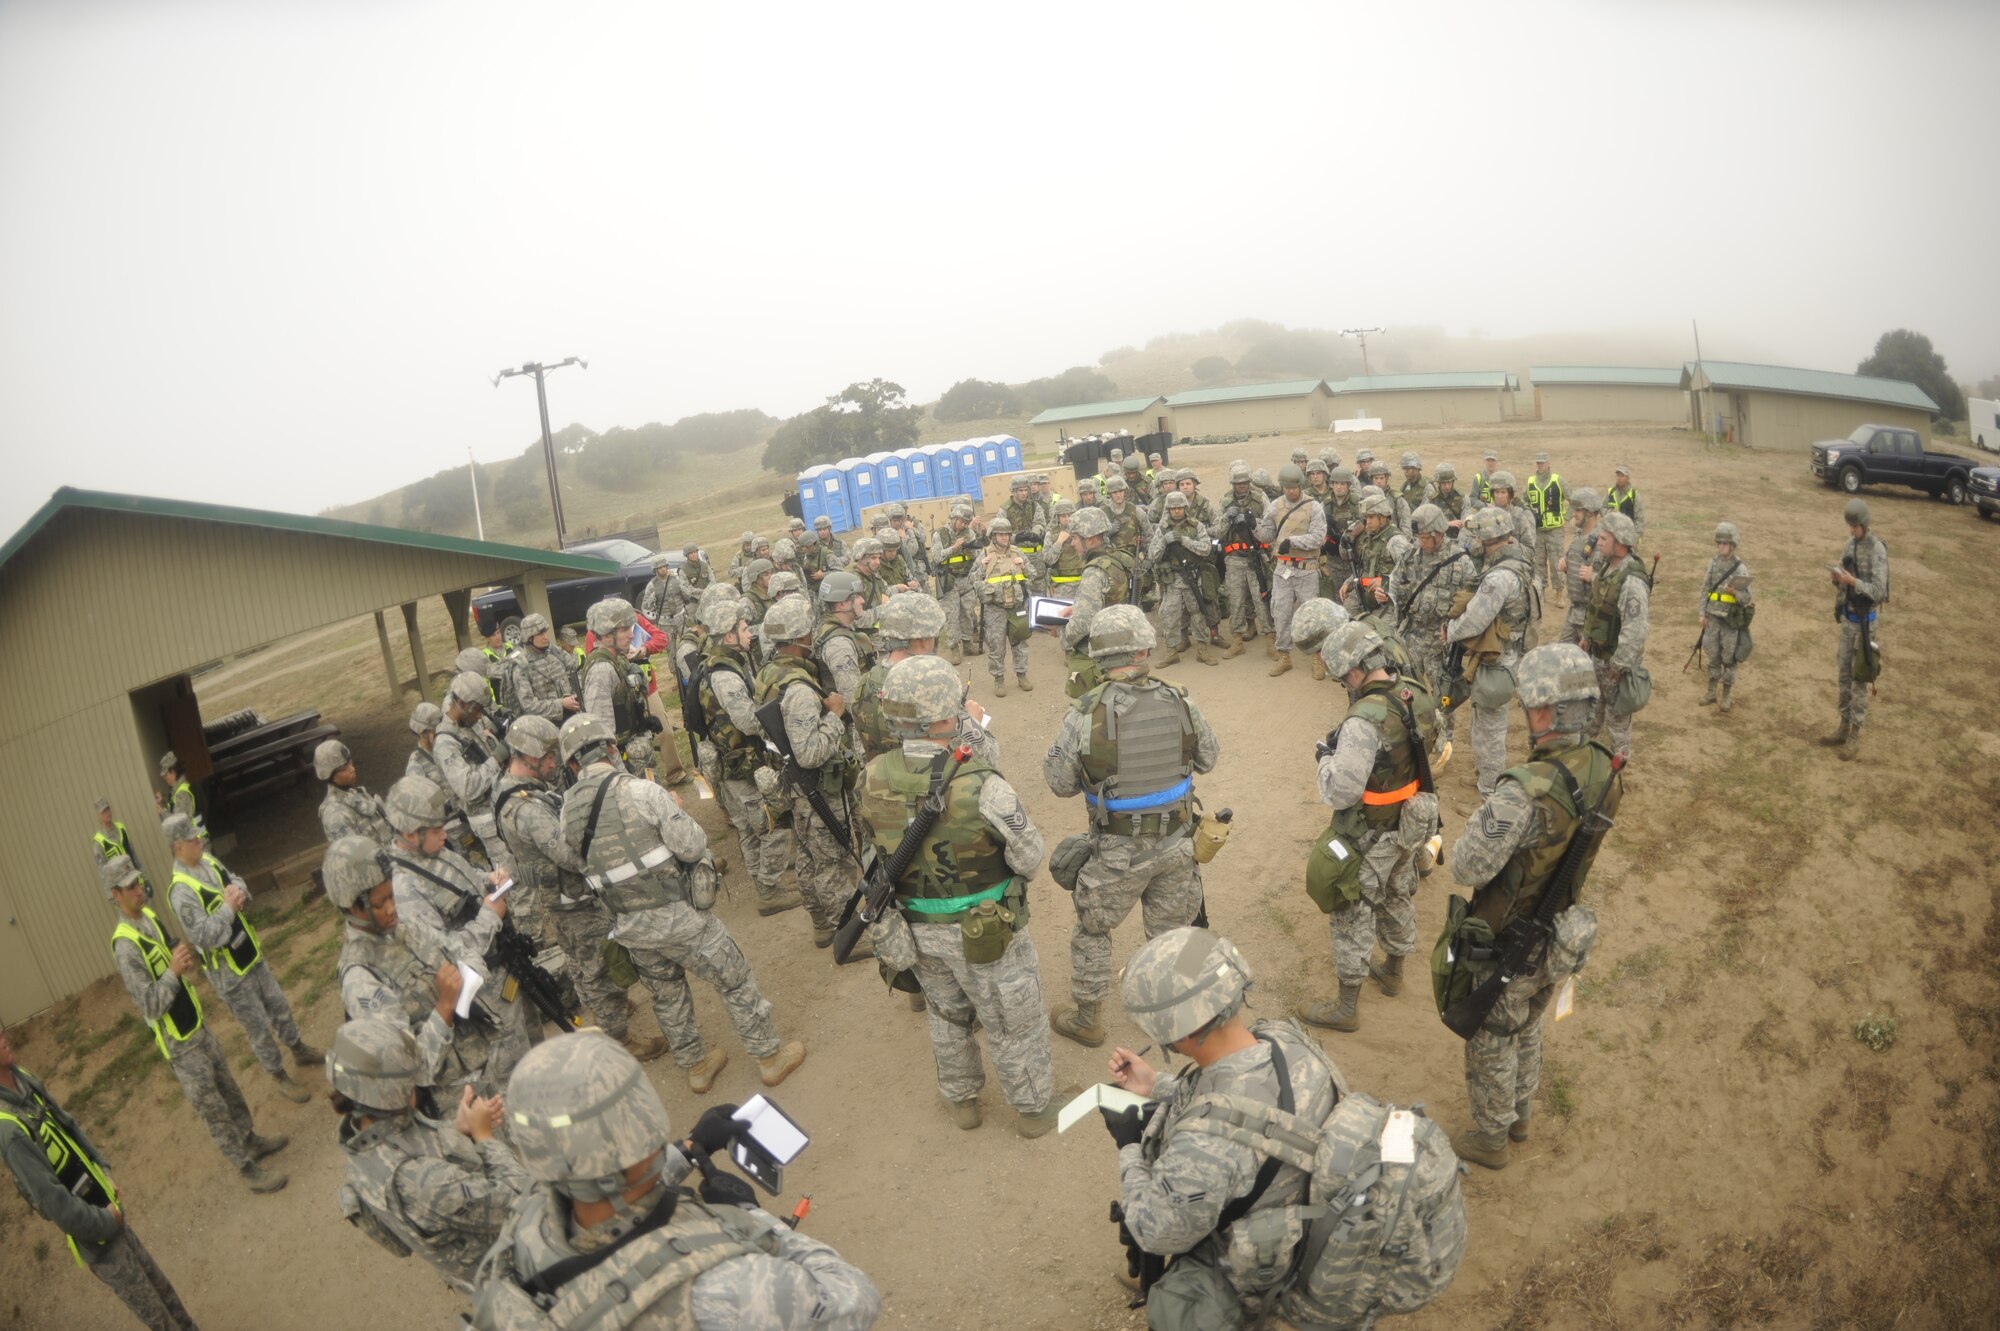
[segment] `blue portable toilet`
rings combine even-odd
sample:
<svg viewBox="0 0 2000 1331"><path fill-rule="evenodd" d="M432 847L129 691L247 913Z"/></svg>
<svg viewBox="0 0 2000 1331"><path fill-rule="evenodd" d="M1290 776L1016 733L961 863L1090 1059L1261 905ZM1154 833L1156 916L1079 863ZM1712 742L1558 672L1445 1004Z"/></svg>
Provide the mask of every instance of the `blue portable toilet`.
<svg viewBox="0 0 2000 1331"><path fill-rule="evenodd" d="M925 449L917 446L896 450L896 456L903 464L905 475L904 480L909 500L929 499L935 496L932 473L932 459Z"/></svg>
<svg viewBox="0 0 2000 1331"><path fill-rule="evenodd" d="M860 521L865 510L885 502L881 493L879 476L876 464L864 458L848 458L837 464L847 476L850 489L850 502L854 505L856 520Z"/></svg>
<svg viewBox="0 0 2000 1331"><path fill-rule="evenodd" d="M827 517L836 531L851 530L857 523L849 501L845 475L836 467L826 464L818 464L799 474L798 479L802 518L811 526L821 515Z"/></svg>
<svg viewBox="0 0 2000 1331"><path fill-rule="evenodd" d="M876 465L879 485L885 502L905 502L909 497L906 482L906 462L894 452L883 451L868 455L866 460Z"/></svg>
<svg viewBox="0 0 2000 1331"><path fill-rule="evenodd" d="M1022 444L1017 438L1010 436L998 436L998 441L1002 452L1003 462L1002 471L1009 472L1023 470Z"/></svg>
<svg viewBox="0 0 2000 1331"><path fill-rule="evenodd" d="M957 481L957 459L956 446L948 442L922 446L922 450L930 461L933 497L944 498L960 493Z"/></svg>
<svg viewBox="0 0 2000 1331"><path fill-rule="evenodd" d="M982 477L1002 474L1006 469L999 436L989 436L978 439L980 463L980 473Z"/></svg>
<svg viewBox="0 0 2000 1331"><path fill-rule="evenodd" d="M958 467L957 478L958 492L977 497L982 497L981 477L986 473L982 470L980 440L961 441L954 446Z"/></svg>

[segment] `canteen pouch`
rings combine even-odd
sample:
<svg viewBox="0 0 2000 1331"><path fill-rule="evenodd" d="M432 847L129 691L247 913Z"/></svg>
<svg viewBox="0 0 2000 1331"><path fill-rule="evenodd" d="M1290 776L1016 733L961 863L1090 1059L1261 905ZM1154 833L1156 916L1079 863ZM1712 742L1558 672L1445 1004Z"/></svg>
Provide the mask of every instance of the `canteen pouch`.
<svg viewBox="0 0 2000 1331"><path fill-rule="evenodd" d="M1066 695L1073 699L1082 696L1103 681L1103 676L1095 661L1087 655L1073 652L1067 655L1067 664L1070 672L1066 684Z"/></svg>
<svg viewBox="0 0 2000 1331"><path fill-rule="evenodd" d="M1321 911L1328 914L1351 907L1359 898L1363 853L1358 844L1362 821L1358 810L1341 810L1315 840L1306 865L1306 892Z"/></svg>
<svg viewBox="0 0 2000 1331"><path fill-rule="evenodd" d="M1233 823L1220 822L1210 816L1198 815L1191 841L1191 856L1196 864L1206 864L1211 862L1227 842Z"/></svg>
<svg viewBox="0 0 2000 1331"><path fill-rule="evenodd" d="M887 909L869 928L868 935L874 948L875 956L888 972L911 971L917 965L918 951L910 925L901 912Z"/></svg>
<svg viewBox="0 0 2000 1331"><path fill-rule="evenodd" d="M1015 914L996 901L983 901L971 907L960 921L963 954L968 964L981 965L995 963L1004 956L1014 934Z"/></svg>
<svg viewBox="0 0 2000 1331"><path fill-rule="evenodd" d="M1879 678L1881 671L1881 650L1879 644L1874 642L1871 637L1867 643L1858 645L1851 664L1851 677L1856 684L1872 684ZM1865 624L1860 626L1863 633L1872 633L1872 626Z"/></svg>
<svg viewBox="0 0 2000 1331"><path fill-rule="evenodd" d="M1006 639L1010 644L1019 645L1027 642L1033 634L1024 610L1008 614L1005 626Z"/></svg>
<svg viewBox="0 0 2000 1331"><path fill-rule="evenodd" d="M1751 631L1747 623L1739 632L1733 663L1740 664L1749 660L1752 654L1753 646Z"/></svg>
<svg viewBox="0 0 2000 1331"><path fill-rule="evenodd" d="M1435 999L1441 1016L1469 994L1498 967L1499 959L1496 936L1488 922L1471 913L1469 900L1453 894L1448 900L1446 924L1432 952L1431 967Z"/></svg>
<svg viewBox="0 0 2000 1331"><path fill-rule="evenodd" d="M1726 626L1739 632L1748 632L1754 618L1755 606L1737 601L1726 605L1723 617Z"/></svg>
<svg viewBox="0 0 2000 1331"><path fill-rule="evenodd" d="M1177 1259L1168 1266L1164 1274L1151 1287L1145 1304L1146 1324L1149 1331L1241 1331L1246 1326L1243 1299L1234 1293L1220 1267L1209 1262Z"/></svg>
<svg viewBox="0 0 2000 1331"><path fill-rule="evenodd" d="M1078 834L1063 838L1057 845L1049 860L1050 874L1064 890L1074 891L1081 870L1091 857L1094 849L1088 836Z"/></svg>
<svg viewBox="0 0 2000 1331"><path fill-rule="evenodd" d="M684 877L689 903L697 910L706 911L712 908L718 896L721 883L721 877L715 866L711 855L704 853L701 860L686 868Z"/></svg>
<svg viewBox="0 0 2000 1331"><path fill-rule="evenodd" d="M1611 711L1620 716L1629 716L1644 708L1650 700L1652 686L1649 672L1641 665L1634 665L1623 672L1612 690Z"/></svg>
<svg viewBox="0 0 2000 1331"><path fill-rule="evenodd" d="M602 962L605 975L610 984L622 991L628 989L640 979L629 952L622 943L608 939L601 952Z"/></svg>
<svg viewBox="0 0 2000 1331"><path fill-rule="evenodd" d="M1477 709L1489 710L1506 707L1515 694L1516 688L1514 677L1508 669L1496 663L1481 662L1478 666L1472 680L1468 701Z"/></svg>

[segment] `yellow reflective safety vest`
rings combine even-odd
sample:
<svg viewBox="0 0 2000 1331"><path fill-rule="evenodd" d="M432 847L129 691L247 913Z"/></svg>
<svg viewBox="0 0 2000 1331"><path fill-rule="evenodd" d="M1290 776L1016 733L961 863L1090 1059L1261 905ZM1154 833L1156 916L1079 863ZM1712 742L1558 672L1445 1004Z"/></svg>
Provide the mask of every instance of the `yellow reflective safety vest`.
<svg viewBox="0 0 2000 1331"><path fill-rule="evenodd" d="M261 947L257 934L247 918L239 914L236 919L237 927L227 945L202 952L203 964L211 970L226 964L235 975L243 975L261 959ZM211 916L223 905L223 892L191 874L177 863L172 880L173 884L187 886L202 906L205 913ZM204 861L215 874L226 883L228 872L214 856L205 854Z"/></svg>
<svg viewBox="0 0 2000 1331"><path fill-rule="evenodd" d="M185 977L177 977L181 991L160 1021L149 1023L163 1057L171 1057L167 1041L170 1036L175 1043L185 1043L201 1029L203 1018L200 1002ZM172 961L171 950L160 938L141 932L128 920L122 918L112 934L113 950L121 939L129 941L137 948L150 976L156 980L168 971ZM142 914L159 930L158 918L150 907L142 907Z"/></svg>
<svg viewBox="0 0 2000 1331"><path fill-rule="evenodd" d="M1565 488L1559 474L1552 473L1546 479L1532 474L1524 485L1524 500L1529 509L1538 516L1538 525L1545 529L1561 528L1567 520L1567 501Z"/></svg>
<svg viewBox="0 0 2000 1331"><path fill-rule="evenodd" d="M101 861L107 862L120 855L131 856L128 830L122 822L115 821L114 826L117 832L116 838L106 835L101 829L93 834L93 839L98 848Z"/></svg>
<svg viewBox="0 0 2000 1331"><path fill-rule="evenodd" d="M117 1204L117 1193L98 1163L59 1121L39 1082L17 1066L15 1074L23 1089L41 1111L30 1120L24 1120L4 1107L0 1107L0 1124L11 1124L39 1146L58 1182L66 1190L88 1205L104 1208ZM74 1236L65 1236L73 1259L79 1267L85 1266Z"/></svg>

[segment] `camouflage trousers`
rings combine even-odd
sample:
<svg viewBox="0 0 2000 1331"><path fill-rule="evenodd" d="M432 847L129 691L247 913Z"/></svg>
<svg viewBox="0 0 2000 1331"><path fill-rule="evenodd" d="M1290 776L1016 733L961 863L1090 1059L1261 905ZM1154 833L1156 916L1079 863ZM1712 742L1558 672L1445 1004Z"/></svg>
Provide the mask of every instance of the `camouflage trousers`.
<svg viewBox="0 0 2000 1331"><path fill-rule="evenodd" d="M1373 948L1379 940L1385 956L1411 956L1416 944L1414 898L1419 882L1415 861L1416 852L1437 826L1436 797L1419 795L1408 802L1402 826L1377 834L1363 852L1358 901L1329 913L1334 970L1342 985L1358 984L1367 977Z"/></svg>
<svg viewBox="0 0 2000 1331"><path fill-rule="evenodd" d="M948 1101L963 1102L977 1096L986 1080L979 1047L971 1031L975 1017L985 1031L1003 1092L1014 1109L1029 1115L1047 1109L1054 1093L1052 1039L1042 995L1037 950L1025 929L1015 934L1003 955L995 962L976 964L967 961L959 923L911 923L918 955L915 973L924 991L929 1033L940 1092Z"/></svg>
<svg viewBox="0 0 2000 1331"><path fill-rule="evenodd" d="M556 939L567 960L567 970L577 994L598 1026L616 1039L624 1040L628 1028L628 1008L623 991L612 982L604 967L603 953L613 922L609 910L593 898L573 907L558 906L547 913Z"/></svg>
<svg viewBox="0 0 2000 1331"><path fill-rule="evenodd" d="M1418 667L1425 675L1434 697L1461 696L1470 683L1462 677L1448 680L1446 668L1446 649L1439 640L1439 627L1435 625L1419 625L1413 622L1407 640ZM1453 738L1457 708L1451 714L1440 710L1437 719L1438 730L1437 747L1441 750L1443 744Z"/></svg>
<svg viewBox="0 0 2000 1331"><path fill-rule="evenodd" d="M1629 758L1631 751L1632 715L1617 713L1611 702L1613 690L1612 668L1607 660L1593 658L1600 699L1595 712L1595 720L1591 730L1592 735L1608 731L1609 746L1615 754L1624 754Z"/></svg>
<svg viewBox="0 0 2000 1331"><path fill-rule="evenodd" d="M1192 924L1203 905L1203 886L1187 836L1168 838L1103 835L1095 838L1092 854L1079 872L1072 895L1078 918L1071 939L1072 995L1078 1004L1101 1004L1111 992L1113 977L1111 934L1130 913L1135 903L1141 904L1143 928L1148 940L1171 929Z"/></svg>
<svg viewBox="0 0 2000 1331"><path fill-rule="evenodd" d="M196 1323L187 1312L171 1283L129 1226L100 1248L79 1242L79 1251L96 1253L88 1262L90 1272L111 1289L141 1323L152 1331L197 1331Z"/></svg>
<svg viewBox="0 0 2000 1331"><path fill-rule="evenodd" d="M249 1109L228 1066L223 1048L206 1024L190 1040L178 1043L169 1040L171 1068L189 1102L225 1158L240 1171L253 1163L246 1141L254 1130Z"/></svg>
<svg viewBox="0 0 2000 1331"><path fill-rule="evenodd" d="M1159 609L1160 630L1159 639L1167 650L1178 650L1190 642L1206 644L1212 641L1200 601L1170 566L1162 565L1164 582Z"/></svg>
<svg viewBox="0 0 2000 1331"><path fill-rule="evenodd" d="M1471 740L1476 770L1476 782L1481 797L1491 795L1499 777L1507 766L1507 747L1510 707L1504 704L1498 707L1486 708L1473 704L1470 728Z"/></svg>
<svg viewBox="0 0 2000 1331"><path fill-rule="evenodd" d="M301 1038L290 1007L266 961L261 960L243 976L229 974L226 988L218 971L209 971L210 982L246 1032L252 1052L265 1071L275 1077L286 1072L279 1044L289 1048L297 1046Z"/></svg>
<svg viewBox="0 0 2000 1331"><path fill-rule="evenodd" d="M780 880L791 858L793 834L789 828L770 828L764 797L753 780L724 777L714 783L718 799L736 834L748 875L759 900L764 901L781 895Z"/></svg>
<svg viewBox="0 0 2000 1331"><path fill-rule="evenodd" d="M1007 625L1013 617L1012 612L997 605L987 604L981 606L982 616L983 641L987 656L987 672L997 680L1004 680L1008 658L1011 653L1013 669L1017 675L1026 675L1028 667L1028 642L1010 643L1007 636Z"/></svg>
<svg viewBox="0 0 2000 1331"><path fill-rule="evenodd" d="M618 916L612 936L626 947L639 976L653 996L653 1011L677 1064L685 1069L701 1062L705 1052L686 976L689 971L715 988L738 1035L751 1055L761 1058L774 1054L780 1045L770 1004L760 992L746 957L720 920L709 911L699 911L685 901Z"/></svg>
<svg viewBox="0 0 2000 1331"><path fill-rule="evenodd" d="M1479 1131L1491 1135L1502 1134L1530 1106L1539 1085L1544 1012L1565 982L1582 967L1596 935L1597 921L1588 907L1576 904L1557 917L1553 939L1540 969L1511 981L1481 1027L1465 1045L1465 1068L1472 1116Z"/></svg>
<svg viewBox="0 0 2000 1331"><path fill-rule="evenodd" d="M1715 616L1705 616L1701 638L1701 649L1707 664L1707 676L1710 681L1734 686L1737 659L1741 646L1742 632L1728 626L1722 618Z"/></svg>
<svg viewBox="0 0 2000 1331"><path fill-rule="evenodd" d="M1315 596L1317 591L1316 575L1305 572L1289 573L1286 569L1296 567L1281 563L1273 576L1269 613L1274 628L1275 644L1280 652L1289 651L1292 645L1291 623L1298 606Z"/></svg>
<svg viewBox="0 0 2000 1331"><path fill-rule="evenodd" d="M975 645L981 642L982 609L976 594L976 584L968 578L948 587L942 587L938 600L946 618L945 631L938 646L948 649L953 644Z"/></svg>
<svg viewBox="0 0 2000 1331"><path fill-rule="evenodd" d="M502 1001L500 990L495 988L489 1005L487 992L483 990L475 1006L485 1017L482 1034L484 1043L483 1055L475 1065L469 1057L458 1067L459 1079L447 1088L448 1096L440 1095L441 1105L456 1105L460 1085L471 1085L477 1095L484 1097L502 1094L513 1070L531 1046L529 1002L519 994L513 1002ZM463 1032L454 1036L453 1045L465 1045L465 1036ZM493 984L503 986L506 978L503 973L499 978L488 977ZM539 1014L535 1014L534 1023L539 1026ZM460 1048L461 1056L469 1051Z"/></svg>
<svg viewBox="0 0 2000 1331"><path fill-rule="evenodd" d="M1837 652L1840 716L1852 730L1860 730L1865 722L1869 701L1869 685L1856 683L1853 678L1854 662L1861 649L1861 634L1864 629L1876 630L1879 624L1858 625L1842 620ZM1880 635L1878 630L1871 641L1879 642Z"/></svg>
<svg viewBox="0 0 2000 1331"><path fill-rule="evenodd" d="M1560 529L1545 529L1538 530L1537 539L1531 561L1539 584L1545 588L1553 591L1559 589L1566 595L1568 577L1557 568L1565 553Z"/></svg>
<svg viewBox="0 0 2000 1331"><path fill-rule="evenodd" d="M797 883L815 929L832 928L858 883L858 871L841 842L822 823L805 798L791 794L792 829ZM851 819L851 813L843 809L843 800L828 799L835 814Z"/></svg>
<svg viewBox="0 0 2000 1331"><path fill-rule="evenodd" d="M1259 593L1258 581L1252 562L1253 555L1232 555L1225 558L1224 591L1230 624L1239 638L1249 638L1254 631L1270 632L1272 628L1270 609Z"/></svg>
<svg viewBox="0 0 2000 1331"><path fill-rule="evenodd" d="M1582 646L1585 617L1585 610L1572 602L1570 609L1566 613L1564 621L1556 641L1560 643Z"/></svg>

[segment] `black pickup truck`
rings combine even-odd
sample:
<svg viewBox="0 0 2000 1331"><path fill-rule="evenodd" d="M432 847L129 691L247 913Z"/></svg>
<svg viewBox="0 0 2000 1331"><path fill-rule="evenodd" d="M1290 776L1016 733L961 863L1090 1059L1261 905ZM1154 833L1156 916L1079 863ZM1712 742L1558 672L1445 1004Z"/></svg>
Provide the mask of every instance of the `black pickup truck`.
<svg viewBox="0 0 2000 1331"><path fill-rule="evenodd" d="M612 595L622 596L636 606L652 573L650 562L653 553L638 543L620 538L572 543L564 553L615 560L622 566L615 572L548 582L547 589L553 621L558 626L583 623L589 606ZM512 588L499 587L475 596L471 605L482 634L490 632L493 625L519 618L523 612ZM669 552L669 566L678 567L686 558L679 551Z"/></svg>
<svg viewBox="0 0 2000 1331"><path fill-rule="evenodd" d="M1829 485L1837 484L1846 493L1855 494L1866 484L1894 484L1925 490L1954 504L1963 504L1967 497L1967 486L1976 462L1961 456L1926 451L1921 437L1915 430L1874 424L1859 425L1845 440L1820 441L1812 446L1810 464L1813 475Z"/></svg>

